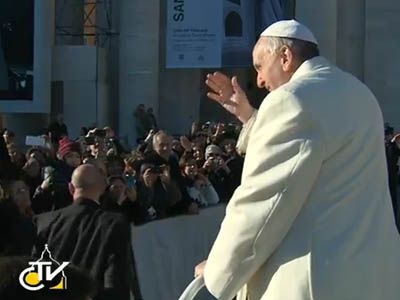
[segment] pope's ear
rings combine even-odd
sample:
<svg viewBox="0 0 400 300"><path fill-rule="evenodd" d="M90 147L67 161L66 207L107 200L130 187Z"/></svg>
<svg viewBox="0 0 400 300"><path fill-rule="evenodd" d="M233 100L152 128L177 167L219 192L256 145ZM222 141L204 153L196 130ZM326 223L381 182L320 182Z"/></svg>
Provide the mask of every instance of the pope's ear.
<svg viewBox="0 0 400 300"><path fill-rule="evenodd" d="M282 68L285 72L287 72L291 71L294 61L294 56L292 51L289 47L285 46L283 46L280 51L280 57Z"/></svg>

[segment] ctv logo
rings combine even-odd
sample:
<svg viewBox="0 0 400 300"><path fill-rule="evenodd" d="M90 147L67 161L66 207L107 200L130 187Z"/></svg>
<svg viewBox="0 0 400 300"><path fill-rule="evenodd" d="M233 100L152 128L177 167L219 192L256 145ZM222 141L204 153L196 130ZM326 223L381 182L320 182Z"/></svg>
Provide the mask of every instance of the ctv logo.
<svg viewBox="0 0 400 300"><path fill-rule="evenodd" d="M29 262L30 267L27 268L22 271L19 277L19 281L22 287L28 290L33 291L37 291L46 288L53 290L63 290L67 289L67 279L63 271L70 262L64 262L61 264L56 261L52 257L47 244L46 244L44 249L39 260L34 262Z"/></svg>

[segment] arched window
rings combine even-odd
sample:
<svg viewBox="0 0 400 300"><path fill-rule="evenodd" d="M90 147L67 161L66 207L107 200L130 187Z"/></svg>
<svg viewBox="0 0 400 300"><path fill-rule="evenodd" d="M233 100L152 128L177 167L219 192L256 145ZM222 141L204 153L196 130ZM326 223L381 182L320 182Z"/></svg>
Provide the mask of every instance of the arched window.
<svg viewBox="0 0 400 300"><path fill-rule="evenodd" d="M239 37L243 35L243 24L241 16L237 13L233 11L228 14L225 20L225 36L237 36Z"/></svg>

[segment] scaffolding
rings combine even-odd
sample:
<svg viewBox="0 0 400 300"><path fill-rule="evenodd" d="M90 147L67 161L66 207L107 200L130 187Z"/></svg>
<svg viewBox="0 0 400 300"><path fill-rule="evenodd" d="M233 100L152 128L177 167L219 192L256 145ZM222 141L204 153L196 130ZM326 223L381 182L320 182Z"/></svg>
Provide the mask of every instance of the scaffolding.
<svg viewBox="0 0 400 300"><path fill-rule="evenodd" d="M75 45L94 45L104 47L109 43L111 36L119 34L113 29L112 18L112 0L56 0L55 26L56 44L61 44L66 45L70 44Z"/></svg>

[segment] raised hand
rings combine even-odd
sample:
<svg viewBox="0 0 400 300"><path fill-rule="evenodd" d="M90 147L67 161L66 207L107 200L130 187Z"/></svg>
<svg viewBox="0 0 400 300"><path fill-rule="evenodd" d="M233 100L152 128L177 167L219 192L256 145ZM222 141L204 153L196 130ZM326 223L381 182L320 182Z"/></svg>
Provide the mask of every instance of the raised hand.
<svg viewBox="0 0 400 300"><path fill-rule="evenodd" d="M251 106L245 93L239 84L236 75L231 80L232 86L234 92L229 101L223 105L226 109L237 117L242 123L246 123L250 118L254 112L254 108Z"/></svg>
<svg viewBox="0 0 400 300"><path fill-rule="evenodd" d="M206 85L212 90L206 94L211 99L222 105L225 109L236 116L242 123L246 123L250 118L254 111L254 108L250 104L245 93L238 83L236 75L231 79L227 76L219 72L215 72L215 73L207 75Z"/></svg>
<svg viewBox="0 0 400 300"><path fill-rule="evenodd" d="M211 90L211 91L207 93L207 96L211 99L221 104L222 105L230 100L230 99L233 94L233 88L231 84L231 79L227 76L224 74L219 72L215 72L215 73L207 75L206 84Z"/></svg>
<svg viewBox="0 0 400 300"><path fill-rule="evenodd" d="M189 152L192 151L192 144L190 140L185 136L181 136L180 139L181 146L185 149L184 150Z"/></svg>

